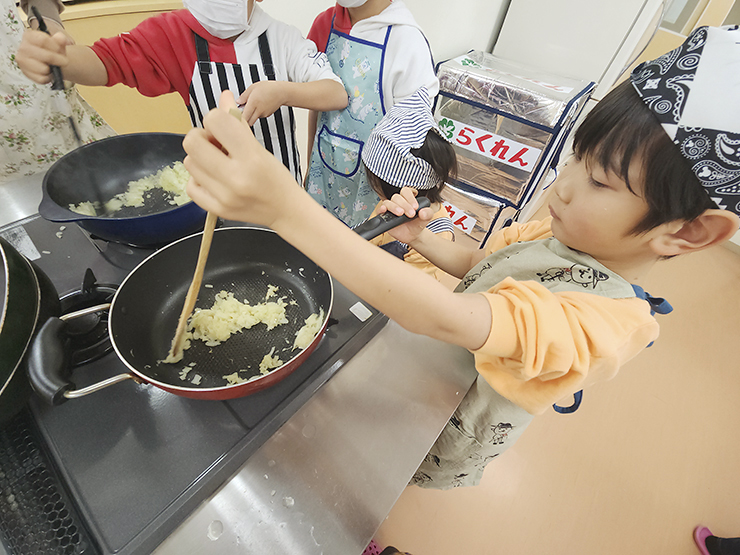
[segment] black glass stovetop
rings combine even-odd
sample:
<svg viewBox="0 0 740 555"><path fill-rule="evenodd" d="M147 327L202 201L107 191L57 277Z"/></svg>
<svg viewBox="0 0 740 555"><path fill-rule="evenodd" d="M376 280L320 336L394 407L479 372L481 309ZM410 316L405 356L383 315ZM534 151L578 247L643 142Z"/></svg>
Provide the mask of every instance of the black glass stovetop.
<svg viewBox="0 0 740 555"><path fill-rule="evenodd" d="M231 401L206 401L183 398L153 387L128 380L52 408L34 396L29 403L30 410L47 452L99 553L141 554L150 553L196 507L214 492L350 358L385 325L386 318L360 300L336 281L329 329L311 356L286 378L263 391ZM35 216L0 229L0 234L48 274L61 296L79 289L87 268L93 272L99 284L117 284L152 251L94 240L75 225L62 226ZM99 359L75 369L73 376L77 389L127 371L113 351Z"/></svg>

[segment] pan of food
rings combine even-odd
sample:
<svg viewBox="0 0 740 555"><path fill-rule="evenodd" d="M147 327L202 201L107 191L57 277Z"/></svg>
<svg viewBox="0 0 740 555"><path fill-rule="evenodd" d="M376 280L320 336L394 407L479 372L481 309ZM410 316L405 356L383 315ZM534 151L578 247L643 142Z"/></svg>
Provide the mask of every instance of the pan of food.
<svg viewBox="0 0 740 555"><path fill-rule="evenodd" d="M257 228L232 227L215 230L195 313L191 316L183 358L175 363L165 362L196 261L202 234L193 235L171 243L146 259L127 276L118 289L108 310L109 335L115 351L130 371L110 381L107 385L129 378L156 386L174 394L197 399L224 400L243 396L264 389L288 375L314 350L326 326L332 305L333 287L329 275L271 231ZM41 328L29 354L29 375L34 389L49 403L58 404L87 392L74 390L66 353L65 321L53 317Z"/></svg>
<svg viewBox="0 0 740 555"><path fill-rule="evenodd" d="M31 390L26 374L25 359L27 350L36 332L49 317L58 316L60 309L60 303L56 289L46 274L26 258L4 239L0 238L0 423L5 422L19 411L27 403Z"/></svg>
<svg viewBox="0 0 740 555"><path fill-rule="evenodd" d="M31 347L28 363L30 381L36 392L49 404L57 405L127 379L150 384L177 395L198 399L225 400L245 396L279 382L293 371L313 352L325 331L333 302L333 286L330 275L271 230L251 227L225 227L214 232L195 310L189 319L186 347L180 360L168 361L168 354L196 263L203 234L199 233L171 243L149 256L124 279L110 303L91 310L109 310L108 323L111 343L129 372L78 390L71 379L65 324L73 315L49 319L40 330ZM409 219L386 213L369 220L354 231L369 240ZM428 206L428 199L421 198L420 207Z"/></svg>
<svg viewBox="0 0 740 555"><path fill-rule="evenodd" d="M42 184L42 200L39 206L39 215L53 222L74 222L94 236L110 241L145 247L160 246L203 229L206 213L186 196L184 190L189 176L181 161L186 157L182 145L183 135L168 133L135 133L114 136L89 143L68 153L55 162L45 174Z"/></svg>

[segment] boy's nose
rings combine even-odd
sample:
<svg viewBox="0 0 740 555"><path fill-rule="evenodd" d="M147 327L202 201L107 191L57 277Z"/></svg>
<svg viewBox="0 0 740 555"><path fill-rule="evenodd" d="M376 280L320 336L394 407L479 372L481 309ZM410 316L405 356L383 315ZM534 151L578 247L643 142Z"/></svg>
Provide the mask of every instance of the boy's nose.
<svg viewBox="0 0 740 555"><path fill-rule="evenodd" d="M557 197L563 202L568 202L570 199L570 188L567 177L561 174L555 181L552 186Z"/></svg>

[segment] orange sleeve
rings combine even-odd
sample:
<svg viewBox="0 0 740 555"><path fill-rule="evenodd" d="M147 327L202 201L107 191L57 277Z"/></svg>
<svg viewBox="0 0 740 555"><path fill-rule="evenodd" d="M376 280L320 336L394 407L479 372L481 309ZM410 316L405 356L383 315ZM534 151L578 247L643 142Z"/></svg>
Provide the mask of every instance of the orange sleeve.
<svg viewBox="0 0 740 555"><path fill-rule="evenodd" d="M550 227L552 219L550 216L542 220L535 220L522 224L514 222L509 226L498 231L491 235L484 247L486 257L494 252L517 242L532 241L547 238L553 236Z"/></svg>
<svg viewBox="0 0 740 555"><path fill-rule="evenodd" d="M532 281L521 282L507 277L485 294L492 310L492 328L486 343L474 353L477 370L497 392L532 414L540 414L553 404L591 383L610 379L615 376L620 367L657 338L659 329L657 323L650 313L649 303L637 298L612 299L590 293L574 292L553 293L539 283Z"/></svg>

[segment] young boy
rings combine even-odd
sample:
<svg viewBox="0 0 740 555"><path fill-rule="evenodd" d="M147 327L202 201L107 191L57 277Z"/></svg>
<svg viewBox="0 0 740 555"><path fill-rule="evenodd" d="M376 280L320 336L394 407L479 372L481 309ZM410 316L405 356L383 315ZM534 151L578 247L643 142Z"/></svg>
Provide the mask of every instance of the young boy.
<svg viewBox="0 0 740 555"><path fill-rule="evenodd" d="M349 226L354 227L369 217L379 199L370 186L361 159L364 143L374 127L394 104L410 96L423 86L433 99L437 94L439 87L428 42L409 10L401 0L339 0L336 5L317 17L308 35L327 56L334 72L342 78L350 102L345 109L331 111L311 112L309 116L309 148L311 159L305 185L312 197Z"/></svg>
<svg viewBox="0 0 740 555"><path fill-rule="evenodd" d="M26 31L16 59L26 76L38 83L49 83L49 64L61 66L65 79L84 85L112 85L123 83L147 96L155 96L175 91L183 98L194 126L202 125L203 115L215 107L221 91L230 90L244 108L244 116L260 142L289 168L297 181L302 180L292 107L320 110L343 109L347 104L347 96L340 79L333 73L325 55L318 52L314 44L301 36L296 28L273 19L251 0L238 0L227 5L210 0L184 0L185 9L162 14L147 19L131 31L112 38L101 39L91 46L66 46L60 35L50 37L38 31Z"/></svg>
<svg viewBox="0 0 740 555"><path fill-rule="evenodd" d="M457 293L362 240L294 187L288 174L261 150L245 125L219 109L207 115L204 130L194 130L185 138L186 165L193 177L187 191L199 205L226 218L267 224L371 305L375 306L408 330L470 349L479 376L413 478L416 483L440 489L478 483L486 464L514 442L533 416L596 381L612 378L622 366L659 336L650 305L634 289L658 260L703 249L729 239L738 229L740 206L740 27L699 29L677 50L637 68L629 79L604 98L580 126L574 140L575 157L557 177L550 200L550 217L543 221L511 225L492 238L484 251L443 240L423 229L431 210L421 210L418 219L395 229L393 235L451 274L463 278ZM417 204L409 188L385 204L393 213L414 216ZM268 178L273 185L268 192L260 186Z"/></svg>
<svg viewBox="0 0 740 555"><path fill-rule="evenodd" d="M457 166L456 156L452 145L443 137L434 120L431 110L431 100L426 89L422 87L416 93L394 105L372 131L362 152L362 158L370 185L381 200L370 217L374 216L383 205L382 200L386 200L399 193L403 187L410 187L418 191L418 195L427 197L436 212L426 226L429 231L449 240L454 240L454 226L442 204L441 193L447 180L456 174ZM406 262L436 277L440 270L416 251L386 232L369 241Z"/></svg>

